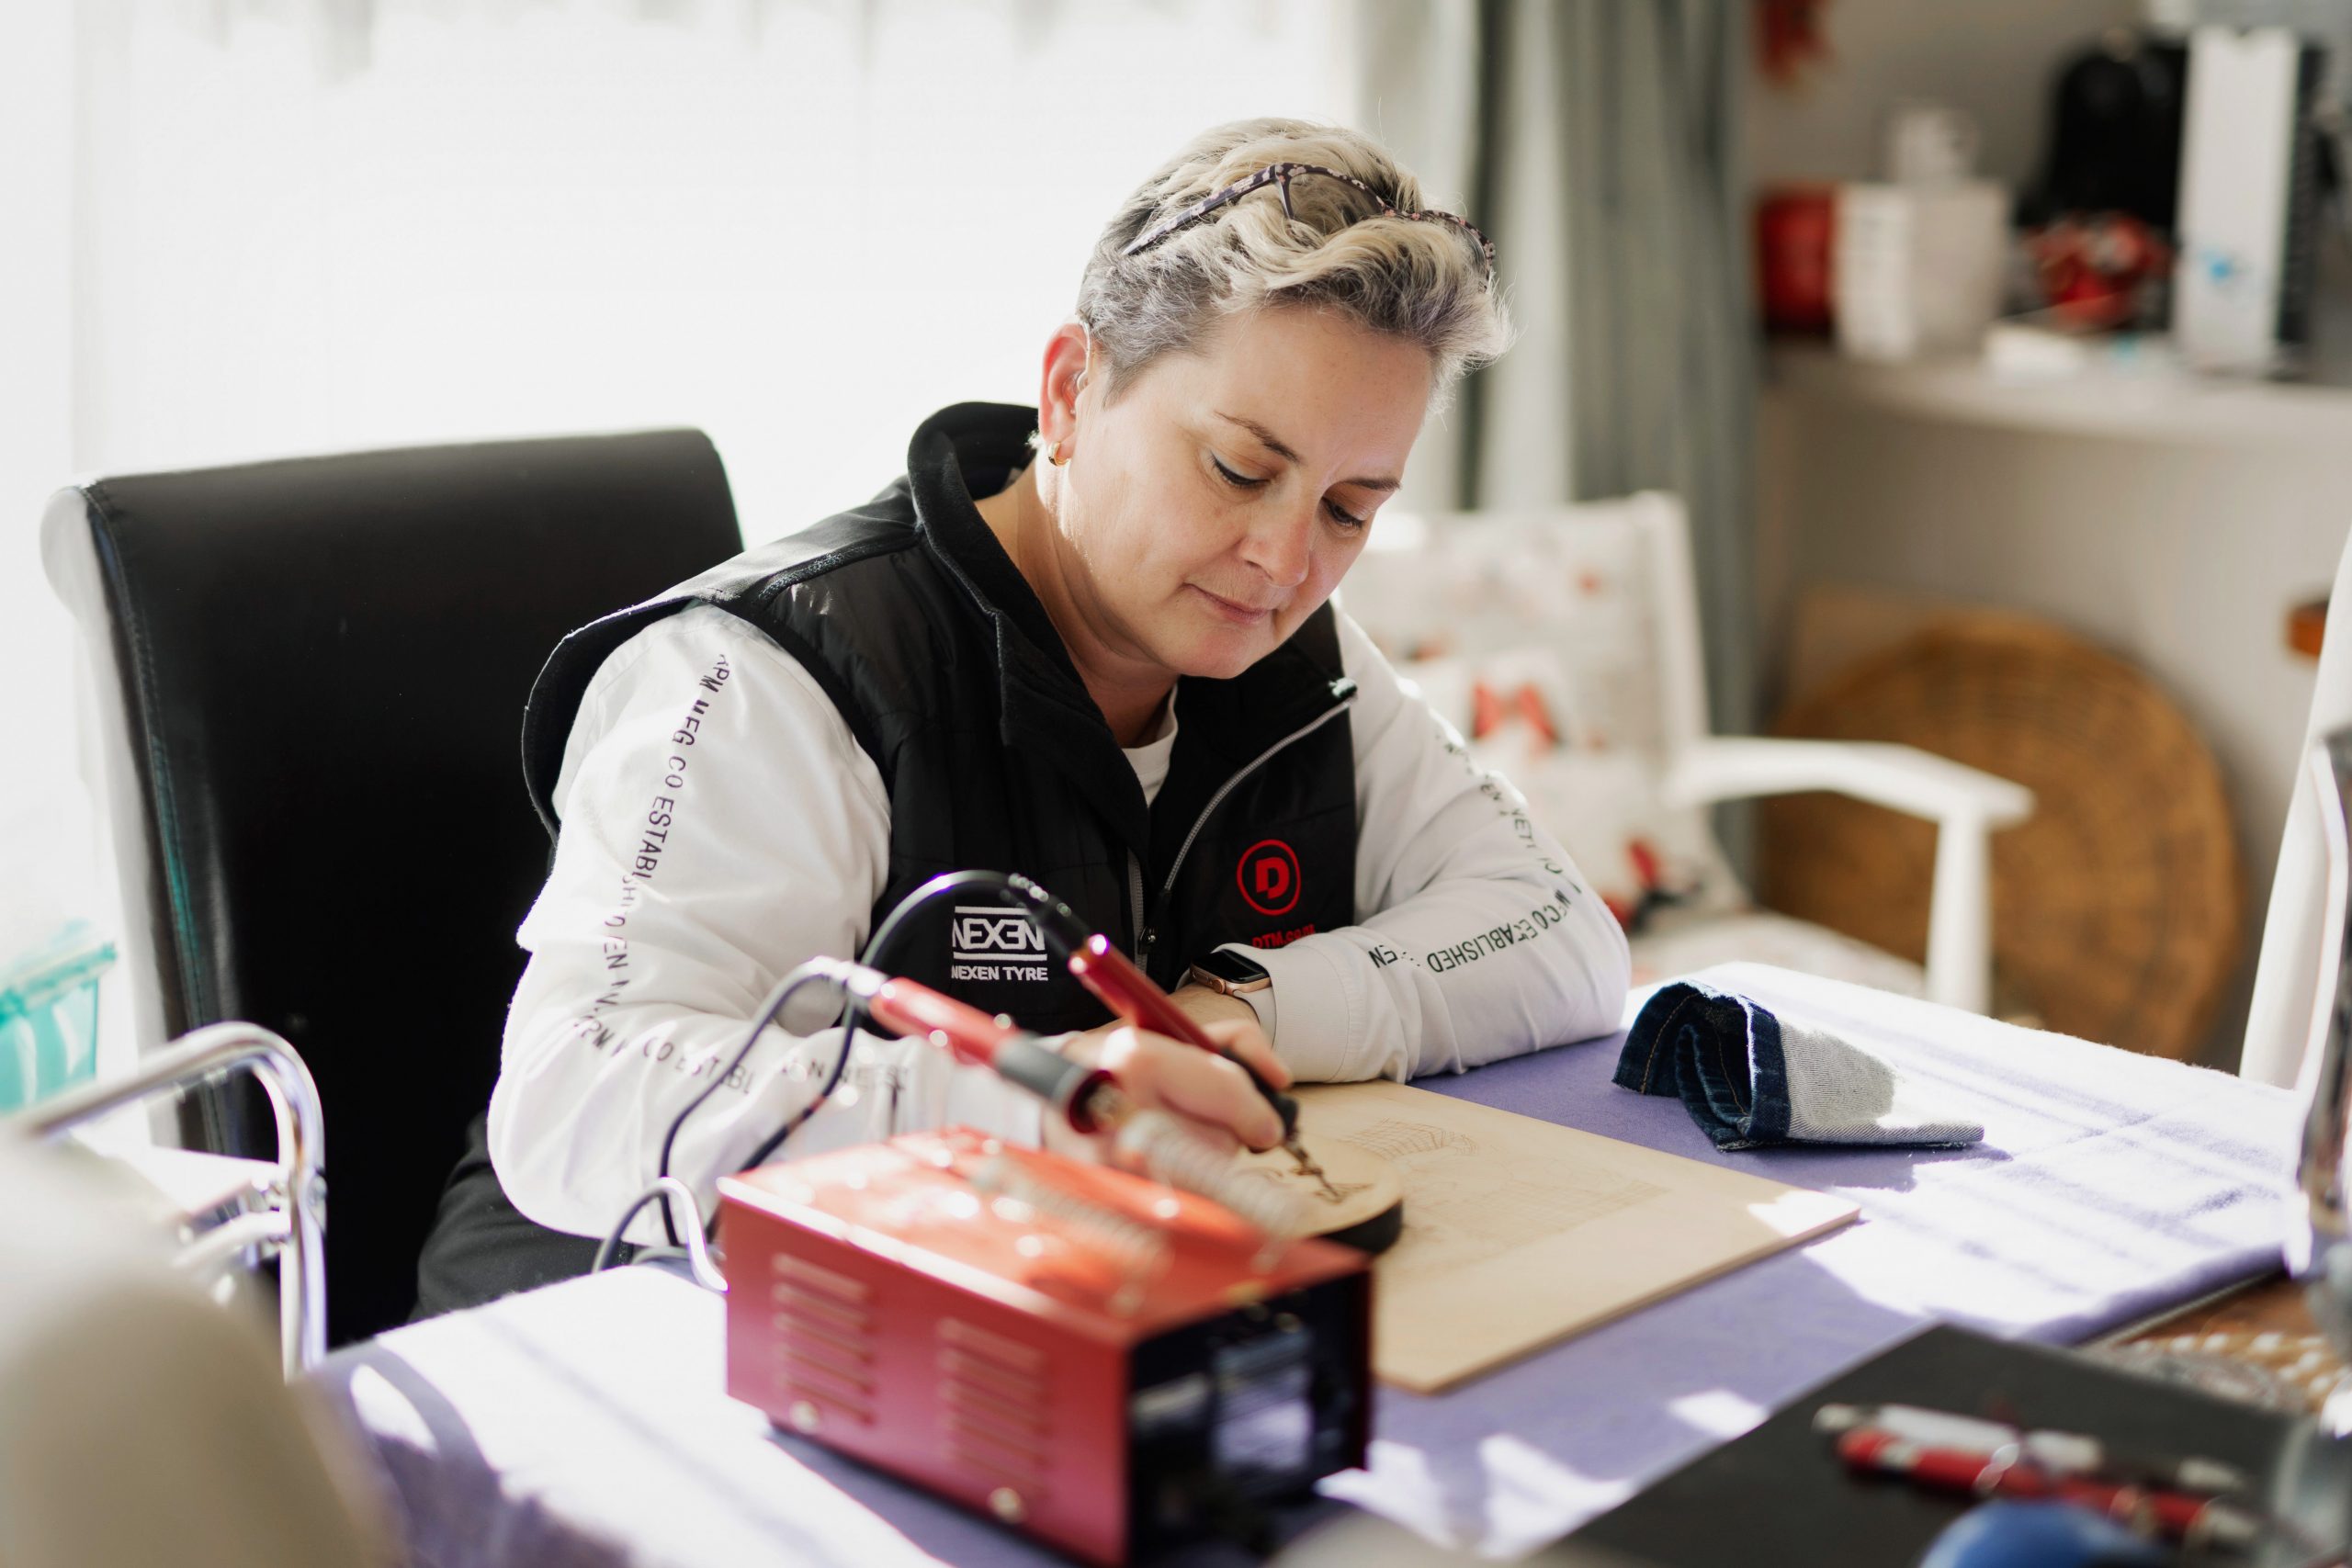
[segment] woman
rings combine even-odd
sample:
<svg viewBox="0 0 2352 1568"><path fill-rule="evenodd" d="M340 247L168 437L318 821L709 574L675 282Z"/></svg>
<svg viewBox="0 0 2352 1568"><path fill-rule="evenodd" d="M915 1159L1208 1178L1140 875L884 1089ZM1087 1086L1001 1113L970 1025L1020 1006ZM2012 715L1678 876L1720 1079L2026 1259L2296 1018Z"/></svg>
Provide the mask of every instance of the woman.
<svg viewBox="0 0 2352 1568"><path fill-rule="evenodd" d="M1085 270L1076 312L1046 344L1036 409L962 404L915 432L906 477L869 502L572 635L548 662L526 716L526 773L557 845L548 886L519 932L532 956L511 1010L482 1157L459 1169L424 1265L424 1312L583 1268L587 1246L543 1235L603 1235L649 1181L670 1123L723 1066L771 985L810 954L853 955L903 895L942 871L1023 871L1136 956L1215 1035L1278 1084L1453 1070L1616 1027L1630 968L1623 934L1558 847L1328 603L1399 479L1427 412L1463 372L1500 351L1508 333L1485 238L1461 220L1420 211L1416 183L1359 133L1272 118L1212 130L1145 183L1107 226ZM1016 1019L1116 1072L1131 1095L1259 1148L1279 1141L1279 1122L1231 1062L1115 1024L998 911L976 905L910 926L886 966ZM841 1089L784 1146L785 1156L959 1121L1035 1143L1039 1108L921 1043L861 1041ZM684 1125L669 1165L706 1196L813 1098L840 1045L789 1011ZM649 1211L628 1238L659 1238Z"/></svg>

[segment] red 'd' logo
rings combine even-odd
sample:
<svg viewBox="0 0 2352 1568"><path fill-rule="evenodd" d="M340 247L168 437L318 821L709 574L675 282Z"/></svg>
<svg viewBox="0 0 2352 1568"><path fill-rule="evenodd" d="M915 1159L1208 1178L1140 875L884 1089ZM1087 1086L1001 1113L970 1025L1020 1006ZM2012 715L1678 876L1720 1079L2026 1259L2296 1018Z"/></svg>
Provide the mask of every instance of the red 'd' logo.
<svg viewBox="0 0 2352 1568"><path fill-rule="evenodd" d="M1261 914L1272 917L1286 914L1297 905L1301 891L1301 877L1298 859L1289 845L1279 840L1270 839L1258 842L1243 852L1237 867L1237 881L1245 901Z"/></svg>

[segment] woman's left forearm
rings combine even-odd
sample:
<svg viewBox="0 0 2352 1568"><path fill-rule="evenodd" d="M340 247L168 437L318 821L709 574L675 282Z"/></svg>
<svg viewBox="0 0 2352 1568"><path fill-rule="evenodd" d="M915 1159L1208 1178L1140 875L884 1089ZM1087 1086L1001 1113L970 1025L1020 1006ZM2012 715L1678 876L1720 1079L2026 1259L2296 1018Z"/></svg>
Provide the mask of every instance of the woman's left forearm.
<svg viewBox="0 0 2352 1568"><path fill-rule="evenodd" d="M1273 976L1274 1046L1302 1080L1349 1081L1456 1070L1618 1028L1630 977L1630 960L1622 932L1601 901L1570 879L1542 886L1521 879L1465 876L1445 880L1355 926L1307 937L1284 948L1254 954Z"/></svg>

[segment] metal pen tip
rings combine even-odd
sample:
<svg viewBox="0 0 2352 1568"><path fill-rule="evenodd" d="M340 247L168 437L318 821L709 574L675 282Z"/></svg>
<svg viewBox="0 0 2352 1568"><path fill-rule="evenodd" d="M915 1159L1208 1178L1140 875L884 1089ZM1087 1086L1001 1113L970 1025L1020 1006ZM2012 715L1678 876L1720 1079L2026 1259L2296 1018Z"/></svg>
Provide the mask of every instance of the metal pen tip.
<svg viewBox="0 0 2352 1568"><path fill-rule="evenodd" d="M1294 1135L1283 1145L1295 1161L1300 1173L1311 1179L1319 1184L1325 1196L1333 1202L1340 1201L1342 1195L1331 1181L1323 1168L1307 1154L1302 1142Z"/></svg>

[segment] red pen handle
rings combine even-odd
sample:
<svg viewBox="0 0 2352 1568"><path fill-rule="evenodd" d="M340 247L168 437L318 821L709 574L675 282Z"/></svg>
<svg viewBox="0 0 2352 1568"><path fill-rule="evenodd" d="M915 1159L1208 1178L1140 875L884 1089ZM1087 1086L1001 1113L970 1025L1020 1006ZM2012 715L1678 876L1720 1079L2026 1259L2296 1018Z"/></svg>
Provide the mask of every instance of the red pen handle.
<svg viewBox="0 0 2352 1568"><path fill-rule="evenodd" d="M1068 966L1083 986L1120 1016L1143 1028L1221 1055L1223 1050L1148 976L1098 932L1069 954Z"/></svg>
<svg viewBox="0 0 2352 1568"><path fill-rule="evenodd" d="M1097 932L1069 953L1068 967L1087 989L1131 1023L1217 1054L1240 1067L1280 1119L1285 1142L1295 1136L1299 1110L1297 1100L1274 1089L1249 1061L1219 1045L1140 968Z"/></svg>
<svg viewBox="0 0 2352 1568"><path fill-rule="evenodd" d="M1313 1167L1295 1143L1300 1106L1296 1100L1272 1086L1248 1060L1221 1047L1137 965L1100 933L1089 931L1074 911L1032 880L1015 874L1008 882L1020 905L1031 915L1049 947L1063 954L1069 972L1094 996L1127 1022L1216 1054L1238 1065L1278 1115L1284 1137L1305 1170Z"/></svg>
<svg viewBox="0 0 2352 1568"><path fill-rule="evenodd" d="M992 1066L1005 1043L1023 1033L1017 1027L960 1001L904 978L892 978L882 983L865 1002L865 1009L876 1021L903 1035L935 1036L958 1060L973 1065Z"/></svg>
<svg viewBox="0 0 2352 1568"><path fill-rule="evenodd" d="M2008 1461L1998 1455L1920 1445L1881 1428L1861 1427L1839 1435L1835 1445L1840 1457L1853 1469L1901 1476L1917 1485L1956 1494L2066 1501L2122 1520L2143 1517L2172 1539L2183 1539L2233 1514L2226 1505L2192 1494L2092 1478L2052 1474L2027 1462Z"/></svg>
<svg viewBox="0 0 2352 1568"><path fill-rule="evenodd" d="M904 1035L928 1038L964 1063L985 1066L1045 1100L1082 1134L1103 1131L1105 1117L1114 1113L1117 1097L1102 1092L1117 1087L1111 1074L1062 1057L1016 1025L906 978L890 978L863 996L864 1008L876 1021Z"/></svg>

